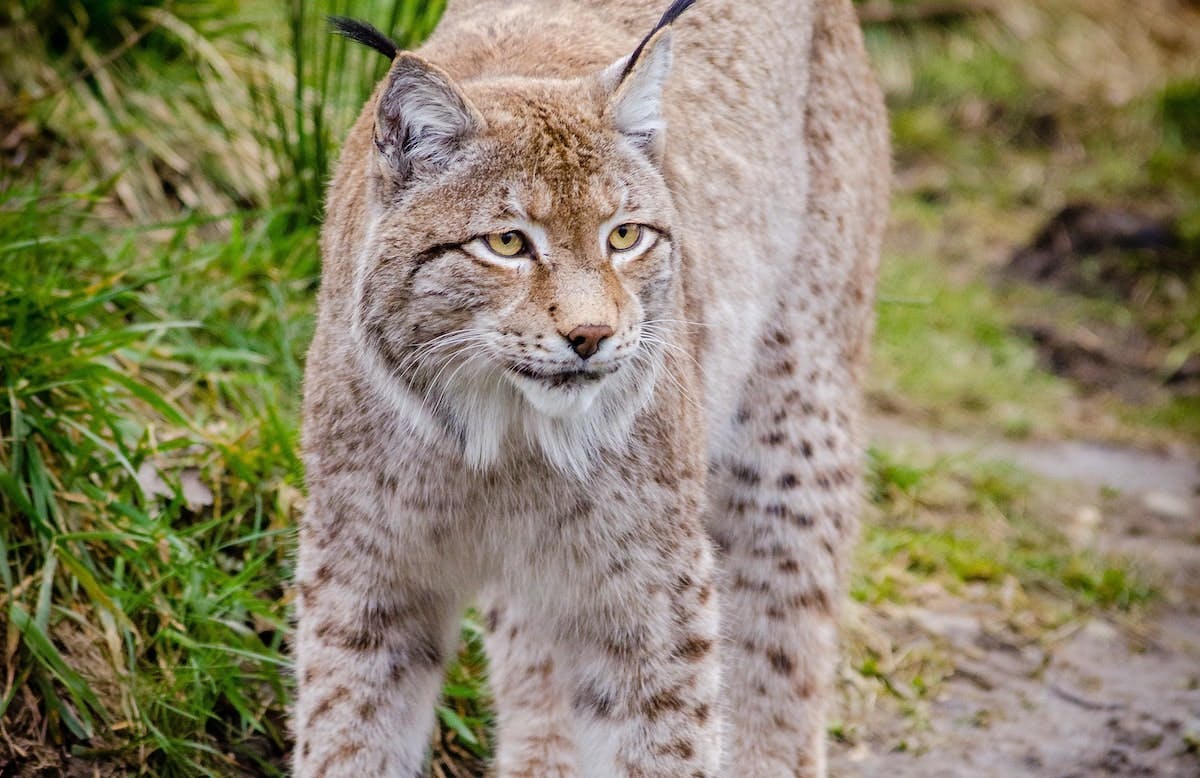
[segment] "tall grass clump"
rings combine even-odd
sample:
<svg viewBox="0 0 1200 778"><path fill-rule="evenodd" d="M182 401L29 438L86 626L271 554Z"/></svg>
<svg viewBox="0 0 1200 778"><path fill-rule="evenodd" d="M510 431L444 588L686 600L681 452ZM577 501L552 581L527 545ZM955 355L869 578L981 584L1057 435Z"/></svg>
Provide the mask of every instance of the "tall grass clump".
<svg viewBox="0 0 1200 778"><path fill-rule="evenodd" d="M388 64L376 53L329 35L326 15L349 15L371 21L406 46L413 46L431 32L444 7L444 0L290 0L278 3L248 3L237 0L109 0L103 3L0 1L0 20L7 29L0 47L0 126L7 128L6 146L21 145L16 170L0 162L0 176L41 173L57 188L75 192L97 181L111 181L115 211L140 223L169 217L181 210L220 213L235 209L292 204L309 223L318 219L323 191L338 143Z"/></svg>
<svg viewBox="0 0 1200 778"><path fill-rule="evenodd" d="M4 720L18 757L45 760L47 749L167 776L264 770L283 752L282 709L286 696L285 628L288 539L301 476L294 450L294 406L266 366L282 354L268 309L271 297L242 305L229 287L207 287L220 310L205 311L175 294L180 275L200 280L222 276L264 251L267 242L190 245L191 221L175 225L154 262L143 254L146 231L97 228L73 202L10 195L0 206L0 259L5 267L0 289L0 565L7 636ZM233 339L210 316L247 325L250 338ZM272 219L264 219L256 230L270 230Z"/></svg>
<svg viewBox="0 0 1200 778"><path fill-rule="evenodd" d="M279 168L255 137L254 128L259 122L248 85L257 79L283 80L287 72L270 65L283 59L261 55L271 45L255 33L254 17L234 0L184 0L180 2L9 2L3 8L5 33L0 44L0 115L5 127L5 147L18 150L2 165L5 178L39 179L44 190L73 192L93 190L98 182L106 182L110 198L102 213L142 223L171 217L183 210L216 213L238 206L264 206L270 201Z"/></svg>
<svg viewBox="0 0 1200 778"><path fill-rule="evenodd" d="M192 775L279 774L286 759L285 719L291 683L286 647L294 526L303 502L296 429L303 351L309 339L316 266L316 228L295 229L293 208L119 229L95 219L93 199L9 192L0 202L0 359L0 603L6 634L0 714L16 765L87 760L117 774ZM462 660L451 669L441 706L437 758L449 765L476 764L487 751L487 700L478 627L468 619Z"/></svg>

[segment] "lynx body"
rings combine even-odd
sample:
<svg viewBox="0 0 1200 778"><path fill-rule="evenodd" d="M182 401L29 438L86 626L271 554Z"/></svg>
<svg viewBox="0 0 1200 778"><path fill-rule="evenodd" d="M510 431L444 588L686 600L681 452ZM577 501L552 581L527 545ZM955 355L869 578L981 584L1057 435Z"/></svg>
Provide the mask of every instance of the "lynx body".
<svg viewBox="0 0 1200 778"><path fill-rule="evenodd" d="M416 54L400 54L348 137L328 196L318 323L306 370L304 435L310 502L301 525L297 580L295 771L298 776L419 776L424 768L442 670L454 649L461 610L477 601L484 616L498 724L497 772L502 776L810 776L824 773L824 712L835 654L836 616L860 496L859 384L871 331L873 288L890 175L885 118L849 0L704 0L647 39L664 8L648 1L452 0L436 33Z"/></svg>

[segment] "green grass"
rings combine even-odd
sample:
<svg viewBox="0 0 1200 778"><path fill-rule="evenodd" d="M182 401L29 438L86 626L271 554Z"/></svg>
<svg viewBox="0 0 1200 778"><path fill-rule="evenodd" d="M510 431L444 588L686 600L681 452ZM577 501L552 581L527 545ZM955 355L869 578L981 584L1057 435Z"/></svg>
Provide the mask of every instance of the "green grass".
<svg viewBox="0 0 1200 778"><path fill-rule="evenodd" d="M1010 329L1010 315L997 304L990 290L981 282L956 283L926 256L893 254L887 257L880 280L877 330L871 388L876 402L895 407L938 426L962 426L982 417L996 429L1015 434L1034 426L1045 432L1054 432L1059 405L1070 395L1067 387L1040 369L1034 349Z"/></svg>
<svg viewBox="0 0 1200 778"><path fill-rule="evenodd" d="M1147 603L1153 595L1153 586L1127 561L1074 547L1055 525L1064 517L1056 515L1048 498L1035 493L1030 475L1007 463L976 462L964 457L942 458L926 466L898 462L894 454L871 450L871 492L879 517L866 527L851 596L863 603L908 600L914 583L935 581L952 593L961 595L966 584L977 583L994 592L1011 580L1024 589L1055 601L1073 616L1096 607L1126 609Z"/></svg>
<svg viewBox="0 0 1200 778"><path fill-rule="evenodd" d="M284 742L280 707L287 697L285 659L287 560L302 475L295 451L295 398L299 371L292 330L306 326L287 319L312 284L314 236L287 237L276 214L229 219L231 240L195 241L204 224L189 219L170 227L151 255L143 250L147 229L114 230L98 224L73 199L9 196L1 205L4 273L0 288L3 394L0 398L0 481L7 499L1 512L6 613L21 645L10 672L37 689L54 739L90 740L117 759L134 757L154 773L188 775L231 759L252 764L263 740L278 752ZM5 699L6 715L37 716L24 697Z"/></svg>
<svg viewBox="0 0 1200 778"><path fill-rule="evenodd" d="M239 4L129 2L79 9L11 6L15 33L29 48L1 54L26 92L26 121L45 144L19 168L2 170L9 182L0 198L0 488L0 573L8 646L4 664L9 678L0 713L28 763L60 753L95 759L107 771L181 776L278 773L286 747L285 712L291 685L286 647L293 527L304 500L296 440L299 394L318 278L317 224L321 192L336 144L387 62L325 33L323 13L346 13L348 6L296 2L269 10ZM473 638L450 676L441 716L447 735L478 754L486 747L481 648ZM353 9L411 43L430 29L440 3L378 3ZM291 37L275 40L250 34L267 20Z"/></svg>
<svg viewBox="0 0 1200 778"><path fill-rule="evenodd" d="M220 220L185 219L173 225L112 230L88 214L88 198L49 198L10 193L0 204L1 333L0 480L6 499L0 511L0 538L7 624L19 647L11 668L17 678L2 713L15 722L44 716L55 741L88 743L86 751L160 775L222 774L235 768L259 773L278 769L285 744L283 724L290 683L285 648L294 524L303 501L296 426L302 354L310 335L317 265L316 228L294 229L292 211L246 213ZM442 720L472 752L483 750L482 665L478 640L473 638L449 679ZM17 694L23 686L36 690L40 706ZM226 232L219 241L204 238L217 225Z"/></svg>

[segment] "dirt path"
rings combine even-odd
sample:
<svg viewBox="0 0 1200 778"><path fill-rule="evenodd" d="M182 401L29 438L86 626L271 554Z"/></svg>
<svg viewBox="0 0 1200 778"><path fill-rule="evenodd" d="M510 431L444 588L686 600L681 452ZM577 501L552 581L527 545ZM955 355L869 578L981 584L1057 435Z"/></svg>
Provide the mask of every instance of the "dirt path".
<svg viewBox="0 0 1200 778"><path fill-rule="evenodd" d="M1200 501L1195 490L1200 478L1195 462L1185 458L1075 442L1036 443L992 442L917 430L886 419L873 426L874 438L888 449L899 447L1009 461L1045 478L1074 482L1100 505L1101 491L1121 493L1105 502L1104 516L1085 511L1089 542L1103 550L1120 552L1158 570L1164 584L1162 602L1143 618L1127 623L1098 618L1068 625L1059 633L1022 646L996 627L1004 616L985 605L933 594L916 606L895 607L873 617L894 639L935 640L953 659L954 669L918 725L881 705L856 725L860 742L834 748L831 766L832 775L938 778L942 776L1044 776L1055 778L1094 776L1200 776Z"/></svg>

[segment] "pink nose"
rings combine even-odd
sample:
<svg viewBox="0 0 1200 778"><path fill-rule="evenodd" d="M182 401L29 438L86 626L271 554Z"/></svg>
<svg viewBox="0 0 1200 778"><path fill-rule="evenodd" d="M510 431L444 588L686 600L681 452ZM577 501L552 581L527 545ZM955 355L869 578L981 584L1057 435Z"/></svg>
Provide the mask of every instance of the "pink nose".
<svg viewBox="0 0 1200 778"><path fill-rule="evenodd" d="M568 341L573 349L581 358L586 359L595 354L604 340L613 334L613 329L606 325L597 325L590 324L577 326L564 336Z"/></svg>

